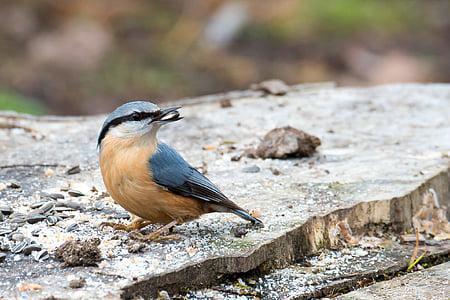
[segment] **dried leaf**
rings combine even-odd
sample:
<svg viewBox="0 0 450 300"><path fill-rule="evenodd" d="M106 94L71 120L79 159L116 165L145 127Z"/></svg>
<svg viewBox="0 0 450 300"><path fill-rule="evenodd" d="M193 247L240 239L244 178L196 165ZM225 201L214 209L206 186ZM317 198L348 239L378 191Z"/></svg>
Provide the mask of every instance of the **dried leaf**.
<svg viewBox="0 0 450 300"><path fill-rule="evenodd" d="M351 245L356 245L359 243L359 239L353 236L352 233L351 229L346 219L337 223L337 228L344 239L345 241L346 242Z"/></svg>

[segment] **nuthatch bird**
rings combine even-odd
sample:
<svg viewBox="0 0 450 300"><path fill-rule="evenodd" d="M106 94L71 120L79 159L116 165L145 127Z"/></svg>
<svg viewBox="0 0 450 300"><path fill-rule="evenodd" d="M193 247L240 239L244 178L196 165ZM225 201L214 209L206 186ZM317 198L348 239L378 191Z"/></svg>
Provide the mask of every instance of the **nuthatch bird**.
<svg viewBox="0 0 450 300"><path fill-rule="evenodd" d="M124 104L116 109L106 118L98 138L98 146L100 154L100 168L105 185L112 198L126 210L136 216L129 225L125 225L106 222L102 224L117 229L129 231L138 230L152 223L166 224L166 229L180 223L192 220L205 213L218 212L233 213L253 223L262 224L260 220L253 217L245 210L227 198L214 184L198 171L187 163L178 152L166 144L159 141L157 137L157 133L161 126L182 119L178 111L179 107L174 107L162 109L150 102L142 101L135 101ZM158 230L150 238L157 238L162 231Z"/></svg>

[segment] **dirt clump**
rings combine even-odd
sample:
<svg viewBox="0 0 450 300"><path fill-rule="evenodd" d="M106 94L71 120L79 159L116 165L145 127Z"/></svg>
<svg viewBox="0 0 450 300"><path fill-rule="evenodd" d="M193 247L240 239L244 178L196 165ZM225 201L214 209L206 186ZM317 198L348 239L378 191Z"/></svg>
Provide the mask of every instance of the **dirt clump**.
<svg viewBox="0 0 450 300"><path fill-rule="evenodd" d="M297 129L289 126L280 128L276 128L270 131L266 134L254 153L256 157L265 158L277 158L300 157L308 157L313 155L317 147L321 145L321 142L319 138Z"/></svg>
<svg viewBox="0 0 450 300"><path fill-rule="evenodd" d="M66 241L55 250L55 256L58 260L62 261L65 267L84 266L97 266L97 262L101 261L101 252L98 246L100 245L100 239L96 238L91 238L83 241L77 240Z"/></svg>

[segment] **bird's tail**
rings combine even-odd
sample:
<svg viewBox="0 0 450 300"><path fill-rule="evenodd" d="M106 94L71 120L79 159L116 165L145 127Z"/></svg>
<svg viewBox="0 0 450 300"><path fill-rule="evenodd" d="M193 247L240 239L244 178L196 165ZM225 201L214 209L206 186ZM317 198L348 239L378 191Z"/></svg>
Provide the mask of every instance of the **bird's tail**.
<svg viewBox="0 0 450 300"><path fill-rule="evenodd" d="M252 216L247 212L244 210L237 209L233 209L232 212L242 218L255 224L262 225L263 225L262 221Z"/></svg>

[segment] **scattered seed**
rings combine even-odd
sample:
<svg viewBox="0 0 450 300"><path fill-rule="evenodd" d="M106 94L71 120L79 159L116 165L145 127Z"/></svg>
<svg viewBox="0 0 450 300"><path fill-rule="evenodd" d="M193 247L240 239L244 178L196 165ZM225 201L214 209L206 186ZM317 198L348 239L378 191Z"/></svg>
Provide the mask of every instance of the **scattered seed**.
<svg viewBox="0 0 450 300"><path fill-rule="evenodd" d="M22 253L25 255L29 255L34 251L40 251L42 250L42 246L41 246L37 244L31 244L23 248Z"/></svg>
<svg viewBox="0 0 450 300"><path fill-rule="evenodd" d="M76 223L74 223L69 225L65 228L66 233L67 232L71 232L76 231L79 227L80 226Z"/></svg>
<svg viewBox="0 0 450 300"><path fill-rule="evenodd" d="M114 218L119 219L125 219L129 220L130 218L130 217L129 213L125 212L119 212L115 214L114 217Z"/></svg>
<svg viewBox="0 0 450 300"><path fill-rule="evenodd" d="M52 199L56 200L60 199L64 199L65 198L63 194L57 193L53 193L49 194L46 194L46 196Z"/></svg>
<svg viewBox="0 0 450 300"><path fill-rule="evenodd" d="M69 189L68 194L73 197L77 197L84 196L85 194L79 191L75 190L70 190Z"/></svg>
<svg viewBox="0 0 450 300"><path fill-rule="evenodd" d="M73 211L76 210L70 207L60 206L56 206L52 208L52 211L57 212L69 211Z"/></svg>
<svg viewBox="0 0 450 300"><path fill-rule="evenodd" d="M13 232L14 231L8 228L0 228L0 236L1 236L9 234Z"/></svg>
<svg viewBox="0 0 450 300"><path fill-rule="evenodd" d="M53 201L49 201L45 203L44 203L39 209L44 213L48 212L54 208L55 204L55 202Z"/></svg>
<svg viewBox="0 0 450 300"><path fill-rule="evenodd" d="M10 182L9 185L10 188L17 189L21 188L20 184L16 182Z"/></svg>
<svg viewBox="0 0 450 300"><path fill-rule="evenodd" d="M14 217L16 218L11 218L10 221L12 223L19 224L17 225L22 225L26 222L26 218L22 217Z"/></svg>
<svg viewBox="0 0 450 300"><path fill-rule="evenodd" d="M40 201L38 202L32 203L30 206L31 209L35 209L40 207L44 204L48 202L46 201Z"/></svg>
<svg viewBox="0 0 450 300"><path fill-rule="evenodd" d="M81 170L79 166L79 165L72 167L69 169L68 169L66 173L69 175L77 174L81 172Z"/></svg>
<svg viewBox="0 0 450 300"><path fill-rule="evenodd" d="M5 205L1 205L0 208L0 212L4 215L11 215L13 213L13 209L9 206Z"/></svg>
<svg viewBox="0 0 450 300"><path fill-rule="evenodd" d="M74 201L65 201L59 200L56 202L56 206L59 207L66 207L70 208L74 210L81 210L83 208L82 204L79 203Z"/></svg>
<svg viewBox="0 0 450 300"><path fill-rule="evenodd" d="M68 218L72 218L75 216L73 215L69 215L62 213L55 213L54 216L59 218L60 220Z"/></svg>
<svg viewBox="0 0 450 300"><path fill-rule="evenodd" d="M28 216L26 220L29 224L34 224L42 221L46 219L47 217L45 215L41 214L32 214Z"/></svg>
<svg viewBox="0 0 450 300"><path fill-rule="evenodd" d="M39 236L40 230L38 229L34 229L31 233L32 236L37 237Z"/></svg>
<svg viewBox="0 0 450 300"><path fill-rule="evenodd" d="M49 255L47 250L43 249L44 250L37 251L33 251L31 254L34 260L37 261L43 261L49 258Z"/></svg>
<svg viewBox="0 0 450 300"><path fill-rule="evenodd" d="M15 254L22 252L24 248L28 245L28 241L24 241L26 240L19 242L14 245L11 249L12 254L13 253L17 253Z"/></svg>
<svg viewBox="0 0 450 300"><path fill-rule="evenodd" d="M49 226L53 226L54 225L59 221L61 220L58 217L54 216L50 216L48 217L47 218L47 223Z"/></svg>

